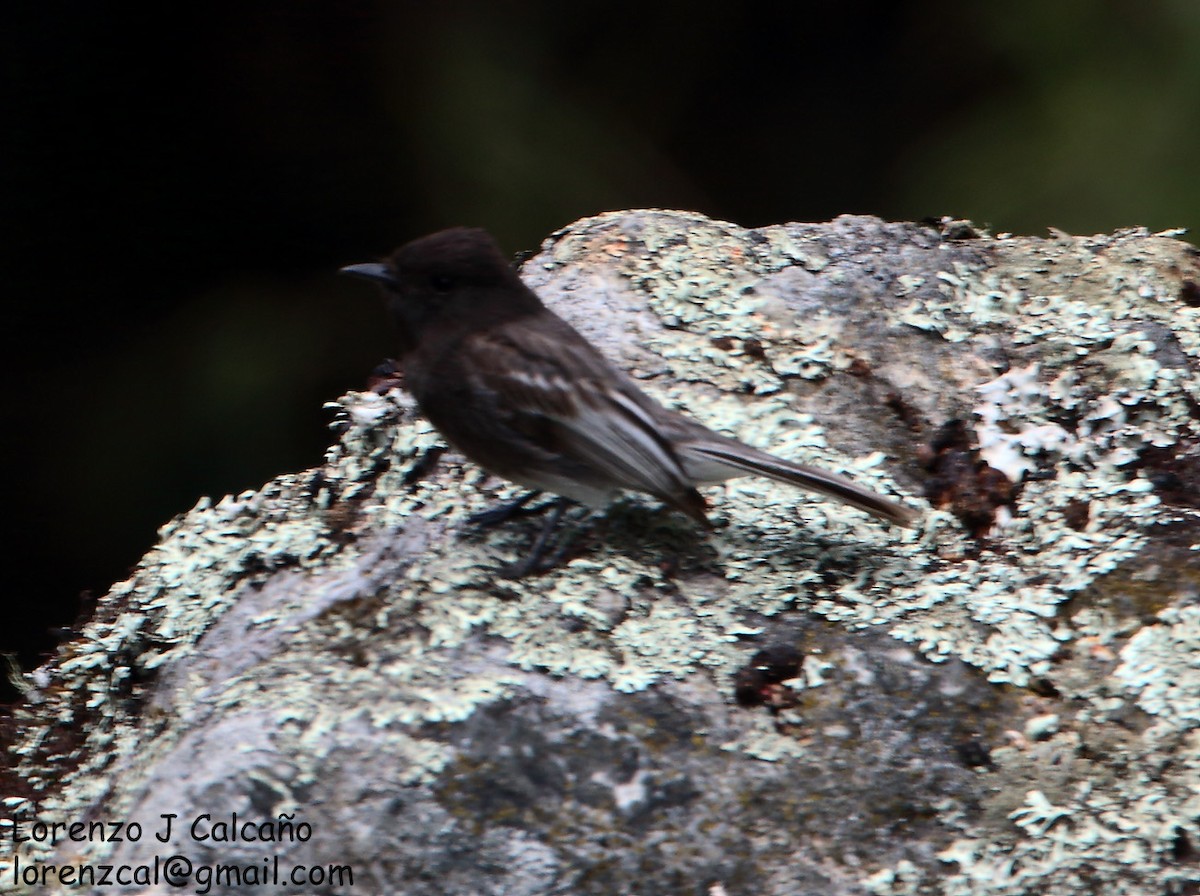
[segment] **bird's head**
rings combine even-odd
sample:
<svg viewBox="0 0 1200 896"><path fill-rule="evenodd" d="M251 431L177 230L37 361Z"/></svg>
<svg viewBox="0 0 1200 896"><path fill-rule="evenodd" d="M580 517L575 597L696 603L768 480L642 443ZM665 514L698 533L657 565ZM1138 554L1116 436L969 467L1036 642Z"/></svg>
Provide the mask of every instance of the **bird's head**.
<svg viewBox="0 0 1200 896"><path fill-rule="evenodd" d="M468 331L491 326L542 309L542 302L520 279L491 236L483 229L459 227L438 232L403 245L381 262L349 265L341 269L341 273L374 281L381 286L387 298L389 310L400 329L406 350L414 348L433 331Z"/></svg>

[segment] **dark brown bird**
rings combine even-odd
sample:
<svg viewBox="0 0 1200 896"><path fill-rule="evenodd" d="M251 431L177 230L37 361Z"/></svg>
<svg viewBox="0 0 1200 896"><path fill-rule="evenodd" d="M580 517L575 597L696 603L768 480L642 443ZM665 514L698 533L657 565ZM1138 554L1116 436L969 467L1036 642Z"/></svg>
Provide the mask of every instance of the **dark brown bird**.
<svg viewBox="0 0 1200 896"><path fill-rule="evenodd" d="M479 229L455 228L418 239L399 248L385 262L351 265L341 271L381 283L401 335L400 363L406 385L424 414L454 447L489 471L531 489L557 494L593 507L604 507L623 489L648 493L707 527L706 504L696 487L744 475L758 475L819 492L893 523L912 526L918 513L833 473L780 459L720 434L655 402L524 284L489 234Z"/></svg>

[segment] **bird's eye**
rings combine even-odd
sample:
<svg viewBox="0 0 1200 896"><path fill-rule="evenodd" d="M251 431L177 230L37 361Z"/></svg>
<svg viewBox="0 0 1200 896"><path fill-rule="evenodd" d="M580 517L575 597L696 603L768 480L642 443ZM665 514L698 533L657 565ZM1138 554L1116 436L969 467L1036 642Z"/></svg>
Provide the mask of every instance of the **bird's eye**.
<svg viewBox="0 0 1200 896"><path fill-rule="evenodd" d="M453 286L453 281L451 277L445 274L434 274L430 276L430 284L435 291L444 293L450 291Z"/></svg>

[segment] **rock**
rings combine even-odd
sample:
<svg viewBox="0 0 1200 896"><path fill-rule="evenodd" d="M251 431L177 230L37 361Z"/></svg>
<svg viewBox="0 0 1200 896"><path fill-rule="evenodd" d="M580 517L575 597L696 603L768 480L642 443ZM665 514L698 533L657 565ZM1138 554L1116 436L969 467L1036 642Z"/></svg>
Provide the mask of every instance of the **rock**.
<svg viewBox="0 0 1200 896"><path fill-rule="evenodd" d="M530 542L536 518L474 533L465 517L516 492L441 447L401 391L352 393L336 402L338 438L320 469L278 477L257 491L200 504L166 525L131 577L100 600L95 617L47 666L25 677L28 700L9 725L11 850L0 878L21 893L74 892L78 865L129 867L127 892L167 892L170 873L212 892L444 893L947 894L1174 892L1200 878L1200 666L1200 495L1200 259L1192 245L1138 229L1089 238L994 238L963 222L894 225L863 216L750 230L691 214L647 211L604 214L552 235L522 271L544 298L658 397L747 442L931 506L918 532L887 529L859 512L763 480L738 480L706 491L718 529L709 535L639 496L617 503L550 574L513 582L494 574Z"/></svg>

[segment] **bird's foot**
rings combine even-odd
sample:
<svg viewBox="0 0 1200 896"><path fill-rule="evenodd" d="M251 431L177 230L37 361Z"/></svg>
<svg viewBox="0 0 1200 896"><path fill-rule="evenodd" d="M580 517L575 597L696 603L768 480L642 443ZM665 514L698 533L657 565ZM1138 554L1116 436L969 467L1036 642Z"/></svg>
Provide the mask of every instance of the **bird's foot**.
<svg viewBox="0 0 1200 896"><path fill-rule="evenodd" d="M526 507L528 503L543 493L538 490L531 490L512 501L504 503L480 512L473 514L466 519L470 525L480 528L489 528L507 521L515 517L540 513L554 505L556 499L534 507Z"/></svg>
<svg viewBox="0 0 1200 896"><path fill-rule="evenodd" d="M559 497L548 504L550 511L547 515L542 527L525 556L513 563L503 565L498 571L499 576L506 579L520 579L529 575L547 572L559 564L574 541L573 527L565 531L556 539L554 535L567 508L573 503L570 499Z"/></svg>

